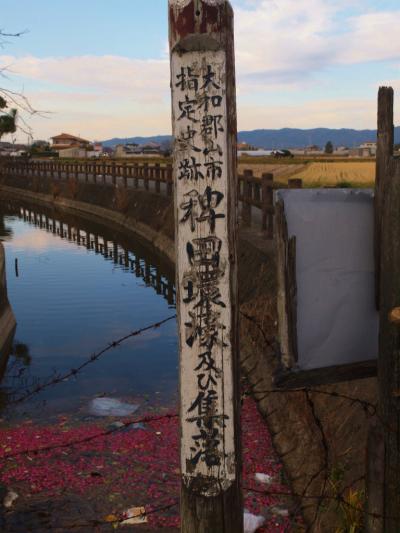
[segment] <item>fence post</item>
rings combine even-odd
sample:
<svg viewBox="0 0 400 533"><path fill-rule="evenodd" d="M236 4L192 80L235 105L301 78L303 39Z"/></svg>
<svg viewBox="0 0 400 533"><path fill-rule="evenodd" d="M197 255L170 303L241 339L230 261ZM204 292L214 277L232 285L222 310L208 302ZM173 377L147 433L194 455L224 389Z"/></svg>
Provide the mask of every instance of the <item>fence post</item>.
<svg viewBox="0 0 400 533"><path fill-rule="evenodd" d="M134 165L134 188L138 188L139 186L139 165L140 164L136 163Z"/></svg>
<svg viewBox="0 0 400 533"><path fill-rule="evenodd" d="M253 177L253 170L244 170L243 174L244 176L243 189L242 212L242 220L243 226L247 227L251 227L252 209L251 205L252 195L252 182L248 179Z"/></svg>
<svg viewBox="0 0 400 533"><path fill-rule="evenodd" d="M161 172L160 165L161 164L157 163L155 165L155 187L156 193L160 193L160 186Z"/></svg>
<svg viewBox="0 0 400 533"><path fill-rule="evenodd" d="M103 177L103 183L105 186L106 182L106 178L107 166L105 161L103 161L102 169Z"/></svg>
<svg viewBox="0 0 400 533"><path fill-rule="evenodd" d="M124 161L122 169L123 173L123 180L124 188L127 188L128 186L128 169L126 161L125 163Z"/></svg>
<svg viewBox="0 0 400 533"><path fill-rule="evenodd" d="M171 60L172 118L173 134L177 141L174 148L174 171L176 227L177 312L180 345L181 483L181 533L243 533L243 513L241 487L239 366L236 233L237 211L236 146L237 141L233 33L233 11L228 0L169 0L169 28ZM212 202L215 218L197 216L189 207L192 197L201 202ZM222 155L215 159L209 156L209 146L218 146ZM200 98L208 98L209 107L196 105ZM223 269L222 257L230 257ZM218 301L209 295L220 294Z"/></svg>
<svg viewBox="0 0 400 533"><path fill-rule="evenodd" d="M168 196L171 196L173 192L173 168L171 164L167 164L166 167L166 171L165 175L166 181L166 191Z"/></svg>
<svg viewBox="0 0 400 533"><path fill-rule="evenodd" d="M112 183L115 188L116 185L116 162L114 161L112 161L111 165L111 169Z"/></svg>
<svg viewBox="0 0 400 533"><path fill-rule="evenodd" d="M149 189L149 170L148 163L144 163L143 166L143 171L144 187L147 192Z"/></svg>
<svg viewBox="0 0 400 533"><path fill-rule="evenodd" d="M262 230L266 232L266 238L272 240L273 236L273 174L269 173L264 173L261 178L262 196Z"/></svg>
<svg viewBox="0 0 400 533"><path fill-rule="evenodd" d="M288 181L288 188L293 189L301 189L302 187L302 179L298 178L290 178Z"/></svg>
<svg viewBox="0 0 400 533"><path fill-rule="evenodd" d="M378 98L378 136L376 166L377 171L375 191L375 213L376 227L375 240L377 280L378 293L377 302L380 312L379 352L378 363L379 417L382 422L384 441L384 475L383 506L383 532L388 533L400 532L400 492L399 488L400 470L400 308L400 248L399 244L400 224L400 184L398 177L400 170L400 162L393 157L393 89L388 87L380 87Z"/></svg>

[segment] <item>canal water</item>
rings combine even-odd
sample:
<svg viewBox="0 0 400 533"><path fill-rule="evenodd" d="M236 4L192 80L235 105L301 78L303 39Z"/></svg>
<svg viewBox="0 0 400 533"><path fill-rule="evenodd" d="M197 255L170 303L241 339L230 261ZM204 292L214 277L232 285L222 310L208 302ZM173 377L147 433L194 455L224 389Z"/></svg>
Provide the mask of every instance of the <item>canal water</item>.
<svg viewBox="0 0 400 533"><path fill-rule="evenodd" d="M90 415L90 406L95 398L106 398L146 406L168 405L176 402L178 370L176 324L175 319L115 346L76 375L50 386L23 402L17 403L26 393L75 369L107 346L133 331L175 315L175 293L172 267L137 239L97 223L46 208L18 203L9 203L0 207L0 237L5 248L8 294L17 322L17 327L6 373L1 384L2 397L8 400L3 416L10 419L28 415L46 421L62 413L73 414L83 418Z"/></svg>

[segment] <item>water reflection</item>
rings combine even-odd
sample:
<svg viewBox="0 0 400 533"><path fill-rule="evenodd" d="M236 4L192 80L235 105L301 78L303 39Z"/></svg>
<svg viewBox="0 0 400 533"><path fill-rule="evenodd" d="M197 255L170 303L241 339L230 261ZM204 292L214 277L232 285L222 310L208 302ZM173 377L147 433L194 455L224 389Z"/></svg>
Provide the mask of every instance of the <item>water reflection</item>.
<svg viewBox="0 0 400 533"><path fill-rule="evenodd" d="M134 252L128 249L126 243L118 242L125 239L122 234L111 235L105 228L83 220L73 219L71 222L71 217L59 212L55 214L45 210L29 207L12 208L12 204L8 204L8 209L14 210L14 215L35 227L45 230L63 239L67 239L88 250L101 255L106 259L122 266L134 273L138 278L142 278L146 285L154 288L157 294L162 295L171 306L175 306L175 291L171 274L169 279L162 275L160 265L152 264L150 260L140 255L137 243ZM47 242L39 236L35 241L17 239L15 243L21 246L39 248ZM6 235L9 239L13 232L6 227L3 221ZM18 277L18 261L15 265L16 274ZM2 235L2 226L0 221L0 239Z"/></svg>
<svg viewBox="0 0 400 533"><path fill-rule="evenodd" d="M3 390L12 395L56 374L62 374L80 364L93 353L134 329L138 329L171 315L170 308L175 306L175 295L173 266L164 263L159 255L152 253L145 244L119 231L85 219L47 208L11 202L2 205L0 211L0 235L7 250L7 272L9 295L18 323L16 340L12 346L6 379L3 383ZM157 395L170 398L175 395L177 383L177 351L176 326L172 323L133 339L118 347L82 374L40 394L40 401L45 403L47 409L41 409L41 416L79 409L84 413L84 406L94 396L101 394L130 398L146 395L151 398ZM23 407L31 411L31 405Z"/></svg>

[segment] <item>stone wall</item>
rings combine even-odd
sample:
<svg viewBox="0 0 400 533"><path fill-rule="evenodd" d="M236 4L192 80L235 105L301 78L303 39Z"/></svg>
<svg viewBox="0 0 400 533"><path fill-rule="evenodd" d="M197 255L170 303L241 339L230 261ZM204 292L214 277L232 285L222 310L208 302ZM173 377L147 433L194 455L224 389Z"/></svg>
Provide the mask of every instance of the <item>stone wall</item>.
<svg viewBox="0 0 400 533"><path fill-rule="evenodd" d="M274 247L253 232L240 233L239 246L239 277L241 316L241 357L244 373L271 431L274 445L283 462L286 476L293 490L294 512L301 510L312 531L328 533L337 531L339 526L348 527L348 516L352 508L334 501L337 493L348 499L348 487L354 487L356 506L362 506L367 434L370 424L374 422L372 414L360 401L353 402L351 398L375 403L377 395L376 378L320 387L315 391L273 392L273 374L277 366L276 343L269 343L276 335L276 287ZM60 183L45 179L4 178L0 190L1 195L8 194L81 214L87 217L96 217L109 224L116 224L133 231L163 253L170 261L174 261L174 216L171 198L147 192L72 182ZM334 397L331 393L343 395Z"/></svg>
<svg viewBox="0 0 400 533"><path fill-rule="evenodd" d="M3 246L0 241L0 378L3 376L7 363L9 352L16 326L16 321L7 297L6 279L5 268L5 254Z"/></svg>

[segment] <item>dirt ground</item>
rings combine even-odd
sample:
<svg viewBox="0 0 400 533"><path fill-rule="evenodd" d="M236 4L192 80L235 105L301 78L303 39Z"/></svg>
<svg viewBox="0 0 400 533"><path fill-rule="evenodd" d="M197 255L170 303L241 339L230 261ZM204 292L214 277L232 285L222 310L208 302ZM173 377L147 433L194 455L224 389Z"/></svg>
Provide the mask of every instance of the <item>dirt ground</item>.
<svg viewBox="0 0 400 533"><path fill-rule="evenodd" d="M0 479L5 491L13 490L19 496L4 516L0 515L1 531L12 533L42 533L50 529L58 533L72 530L82 533L110 532L119 526L124 531L156 531L175 532L179 526L179 498L180 484L179 461L179 422L174 409L167 418L167 412L156 413L156 418L137 425L124 420L125 426L110 433L108 429L115 420L109 419L101 424L97 422L76 423L73 416L62 416L56 424L41 426L28 422L2 429L0 433ZM243 490L246 509L254 514L266 516L266 523L259 533L281 533L295 530L299 515L287 516L273 509L288 509L289 502L287 496L277 497L279 493L288 494L289 488L283 479L280 461L274 451L269 433L254 401L245 395L243 399L242 417L243 449ZM129 526L123 524L126 509L143 508L148 524ZM273 480L267 486L255 480L255 473L267 474Z"/></svg>

